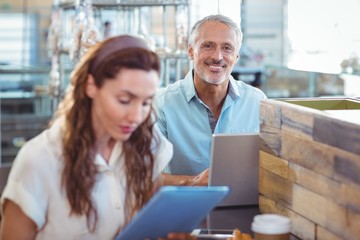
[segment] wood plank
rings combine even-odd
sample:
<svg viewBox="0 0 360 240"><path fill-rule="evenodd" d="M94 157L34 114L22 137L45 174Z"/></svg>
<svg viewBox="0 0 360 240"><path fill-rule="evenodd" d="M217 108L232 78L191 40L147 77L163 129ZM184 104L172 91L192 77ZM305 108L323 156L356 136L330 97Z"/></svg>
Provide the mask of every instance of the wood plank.
<svg viewBox="0 0 360 240"><path fill-rule="evenodd" d="M259 190L260 194L259 202L260 212L271 212L289 216L292 220L294 228L292 230L299 239L327 239L331 240L346 239L359 239L360 231L360 125L347 122L334 118L322 111L277 100L266 102L261 114L262 119L260 127L261 144L260 149ZM279 114L281 116L279 129Z"/></svg>
<svg viewBox="0 0 360 240"><path fill-rule="evenodd" d="M301 240L305 238L300 238L292 234L291 233L289 240Z"/></svg>
<svg viewBox="0 0 360 240"><path fill-rule="evenodd" d="M340 178L349 180L357 184L360 184L360 155L353 157L354 158L336 155L334 161L334 170L337 178ZM358 144L360 145L360 141Z"/></svg>
<svg viewBox="0 0 360 240"><path fill-rule="evenodd" d="M280 129L279 129L269 126L264 125L260 127L260 148L261 150L269 153L276 156L280 156L281 146L281 133Z"/></svg>
<svg viewBox="0 0 360 240"><path fill-rule="evenodd" d="M345 203L343 199L338 197L343 193L344 190L341 182L337 181L336 180L317 173L313 171L293 163L289 163L289 179L299 185L309 190L325 197L331 198L340 204L345 206Z"/></svg>
<svg viewBox="0 0 360 240"><path fill-rule="evenodd" d="M331 199L320 195L302 187L294 183L293 190L293 210L298 213L309 219L315 223L327 229L331 229L335 233L340 236L343 236L348 230L348 213L345 207L343 207L337 204Z"/></svg>
<svg viewBox="0 0 360 240"><path fill-rule="evenodd" d="M260 108L260 126L265 125L280 129L281 125L281 108L277 103L276 105L276 101L270 99L266 99L268 100L261 101Z"/></svg>
<svg viewBox="0 0 360 240"><path fill-rule="evenodd" d="M324 228L318 225L317 224L316 231L316 235L317 239L322 240L343 240L343 238L339 236L336 235L327 229Z"/></svg>
<svg viewBox="0 0 360 240"><path fill-rule="evenodd" d="M261 168L260 167L259 174L259 192L264 195L273 199L275 199L282 204L290 208L292 204L292 195L293 197L292 188L292 182L269 171L265 169Z"/></svg>
<svg viewBox="0 0 360 240"><path fill-rule="evenodd" d="M291 233L293 234L297 237L301 239L303 239L314 240L316 235L315 234L315 223L307 219L288 208L285 207L273 200L263 195L260 195L259 201L260 211L262 213L273 213L282 215L287 216L291 219L291 226L292 224Z"/></svg>
<svg viewBox="0 0 360 240"><path fill-rule="evenodd" d="M351 184L355 184L359 186L360 186L360 174L359 176L360 168L360 155L352 153L348 151L342 150L344 149L333 148L332 150L334 154L334 178L344 182L344 183Z"/></svg>
<svg viewBox="0 0 360 240"><path fill-rule="evenodd" d="M294 135L288 132L284 131L282 133L282 148L281 150L282 158L308 169L320 174L331 177L334 175L334 151L327 145L315 142L297 135Z"/></svg>
<svg viewBox="0 0 360 240"><path fill-rule="evenodd" d="M360 233L360 212L356 211L355 211L352 209L347 209L347 226L344 230L344 238L342 239L359 239Z"/></svg>
<svg viewBox="0 0 360 240"><path fill-rule="evenodd" d="M344 204L346 206L350 209L360 212L360 187L359 185L349 184L342 184L341 189L341 194L338 195L338 197Z"/></svg>
<svg viewBox="0 0 360 240"><path fill-rule="evenodd" d="M296 211L289 210L289 216L291 220L292 226L292 233L301 239L315 240L316 238L316 233L315 228L316 230L316 224L310 220L295 212Z"/></svg>
<svg viewBox="0 0 360 240"><path fill-rule="evenodd" d="M288 179L289 173L288 165L288 161L282 159L270 154L263 151L260 151L259 160L260 158L260 167L261 167L269 171L286 179Z"/></svg>
<svg viewBox="0 0 360 240"><path fill-rule="evenodd" d="M324 115L317 115L314 119L314 127L313 136L314 140L319 142L333 146L342 149L352 152L356 154L360 155L360 125L352 123L345 121L338 120Z"/></svg>
<svg viewBox="0 0 360 240"><path fill-rule="evenodd" d="M275 200L271 198L260 193L259 196L259 209L260 213L277 213L277 209L276 205Z"/></svg>
<svg viewBox="0 0 360 240"><path fill-rule="evenodd" d="M319 112L312 109L301 106L300 106L293 104L289 104L282 106L281 113L282 114L281 119L282 124L281 127L282 130L284 130L294 133L292 134L300 135L307 138L312 139L313 131L313 115L317 112Z"/></svg>

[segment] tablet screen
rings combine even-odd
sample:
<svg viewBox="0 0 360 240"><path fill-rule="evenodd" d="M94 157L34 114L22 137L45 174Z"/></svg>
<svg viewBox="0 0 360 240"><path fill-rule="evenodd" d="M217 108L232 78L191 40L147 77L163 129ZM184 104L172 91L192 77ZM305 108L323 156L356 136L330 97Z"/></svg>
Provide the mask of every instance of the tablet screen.
<svg viewBox="0 0 360 240"><path fill-rule="evenodd" d="M171 232L176 232L191 233L193 229L195 229L207 215L229 192L229 187L225 186L206 186L202 187L198 186L194 187L186 186L164 186L159 189L149 201L135 216L125 228L120 232L116 238L116 240L133 240L156 239L160 237L166 237L167 234Z"/></svg>

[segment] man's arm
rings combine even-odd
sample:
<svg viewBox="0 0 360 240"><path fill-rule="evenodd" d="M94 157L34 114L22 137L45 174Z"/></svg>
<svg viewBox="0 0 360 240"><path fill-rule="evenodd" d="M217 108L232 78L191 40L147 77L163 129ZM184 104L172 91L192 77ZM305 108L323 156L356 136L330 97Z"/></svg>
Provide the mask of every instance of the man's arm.
<svg viewBox="0 0 360 240"><path fill-rule="evenodd" d="M162 185L166 185L185 186L208 186L208 176L209 170L207 169L205 170L199 174L194 176L186 175L174 175L166 173L162 173Z"/></svg>

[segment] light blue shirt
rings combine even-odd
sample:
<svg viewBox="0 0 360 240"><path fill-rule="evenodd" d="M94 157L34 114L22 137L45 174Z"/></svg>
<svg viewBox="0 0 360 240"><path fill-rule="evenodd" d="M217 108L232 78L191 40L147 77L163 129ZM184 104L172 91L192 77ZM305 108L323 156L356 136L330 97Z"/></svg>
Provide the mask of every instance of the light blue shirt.
<svg viewBox="0 0 360 240"><path fill-rule="evenodd" d="M240 81L237 81L230 75L229 90L222 108L218 121L212 131L211 124L212 114L209 109L197 96L193 82L193 75L191 70L184 78L159 90L156 96L156 107L158 118L158 126L163 133L173 145L174 149L174 155L168 167L168 173L175 174L196 175L209 167L210 161L210 152L213 133L248 133L259 132L259 119L260 101L266 99L266 95L259 89Z"/></svg>

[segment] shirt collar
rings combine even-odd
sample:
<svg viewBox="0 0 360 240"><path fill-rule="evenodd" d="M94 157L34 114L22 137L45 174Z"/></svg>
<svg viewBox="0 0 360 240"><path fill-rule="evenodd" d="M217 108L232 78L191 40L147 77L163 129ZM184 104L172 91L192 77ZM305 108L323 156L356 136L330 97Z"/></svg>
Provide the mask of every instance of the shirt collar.
<svg viewBox="0 0 360 240"><path fill-rule="evenodd" d="M197 97L197 95L195 89L193 77L193 70L190 70L186 75L184 79L184 83L186 98L187 101L189 102L192 98Z"/></svg>
<svg viewBox="0 0 360 240"><path fill-rule="evenodd" d="M98 167L99 171L104 171L112 169L117 165L119 164L121 165L120 161L119 163L120 156L122 152L122 142L118 141L119 142L116 142L110 156L109 163L106 163L105 159L98 153L96 154L95 159L95 163Z"/></svg>
<svg viewBox="0 0 360 240"><path fill-rule="evenodd" d="M240 93L238 87L236 85L236 81L238 81L234 79L232 75L230 75L229 80L230 80L229 83L229 89L228 94L234 101L235 99L240 97Z"/></svg>

